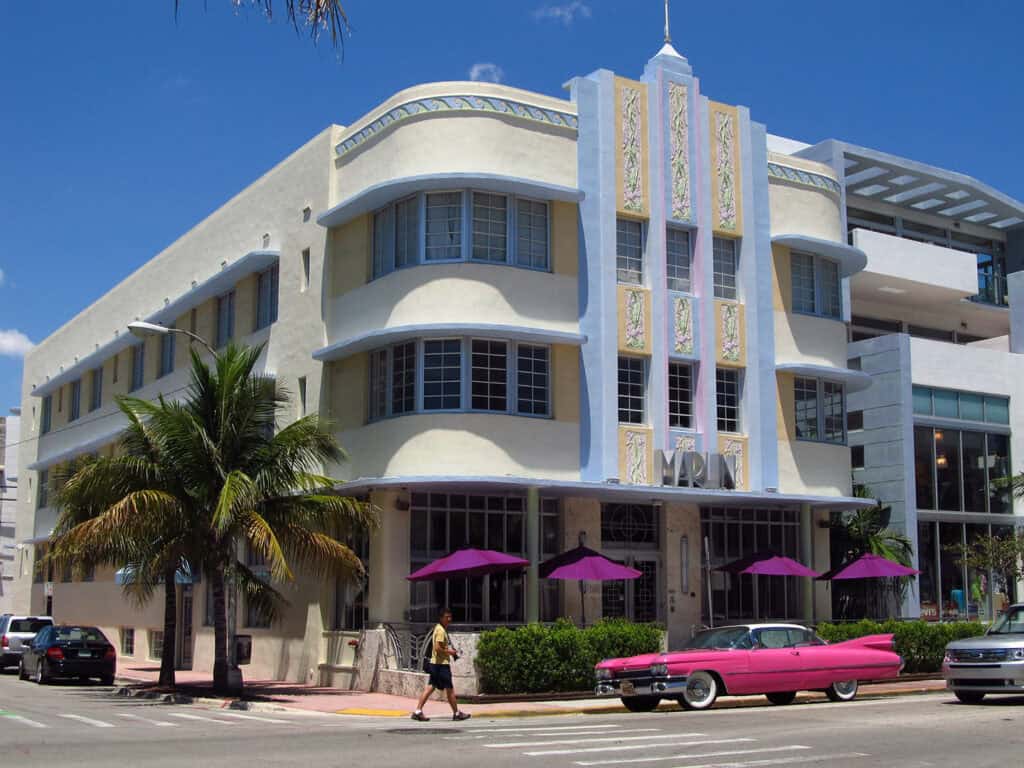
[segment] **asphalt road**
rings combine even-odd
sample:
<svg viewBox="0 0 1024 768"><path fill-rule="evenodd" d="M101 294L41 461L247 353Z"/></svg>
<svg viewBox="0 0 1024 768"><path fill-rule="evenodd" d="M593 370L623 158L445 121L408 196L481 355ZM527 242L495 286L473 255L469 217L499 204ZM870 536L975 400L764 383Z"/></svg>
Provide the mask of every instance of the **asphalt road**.
<svg viewBox="0 0 1024 768"><path fill-rule="evenodd" d="M111 689L77 684L40 687L7 674L0 677L0 765L151 766L347 766L399 768L466 768L620 766L660 768L757 768L775 766L838 768L957 766L1024 766L1024 698L996 698L982 706L960 705L948 694L915 695L833 704L822 701L778 707L770 705L703 712L662 711L647 714L546 716L525 718L475 719L459 724L436 718L428 724L393 718L364 718L291 712L237 712L193 705L172 705L115 697Z"/></svg>

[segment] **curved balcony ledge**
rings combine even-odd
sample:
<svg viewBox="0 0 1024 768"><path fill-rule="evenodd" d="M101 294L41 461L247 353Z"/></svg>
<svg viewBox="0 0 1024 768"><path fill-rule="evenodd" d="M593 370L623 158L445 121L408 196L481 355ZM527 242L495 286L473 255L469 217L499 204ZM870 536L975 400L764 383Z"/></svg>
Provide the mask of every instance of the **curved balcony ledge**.
<svg viewBox="0 0 1024 768"><path fill-rule="evenodd" d="M870 387L872 379L869 374L859 371L844 368L799 362L780 363L775 366L777 372L823 379L843 383L848 393L862 391Z"/></svg>
<svg viewBox="0 0 1024 768"><path fill-rule="evenodd" d="M798 250L815 254L839 262L841 277L848 277L864 270L867 265L867 256L863 250L847 244L799 234L780 234L772 237L772 243Z"/></svg>
<svg viewBox="0 0 1024 768"><path fill-rule="evenodd" d="M585 196L581 190L538 180L497 174L457 172L457 173L419 175L399 178L373 185L339 203L317 217L317 223L325 227L337 227L359 216L379 208L394 200L422 191L438 191L470 188L483 191L520 195L548 200L567 202L580 202Z"/></svg>
<svg viewBox="0 0 1024 768"><path fill-rule="evenodd" d="M588 338L583 334L499 324L463 323L423 323L379 329L342 340L315 351L312 357L319 361L336 360L386 345L423 337L456 336L468 336L528 342L529 343L582 346Z"/></svg>

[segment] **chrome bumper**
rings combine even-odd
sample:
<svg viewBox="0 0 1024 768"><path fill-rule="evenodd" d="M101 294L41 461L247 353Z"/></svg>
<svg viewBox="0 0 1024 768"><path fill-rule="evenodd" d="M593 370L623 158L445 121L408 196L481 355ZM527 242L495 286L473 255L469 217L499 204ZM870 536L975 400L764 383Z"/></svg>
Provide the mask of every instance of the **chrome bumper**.
<svg viewBox="0 0 1024 768"><path fill-rule="evenodd" d="M687 679L685 676L665 676L667 677L643 678L627 680L612 679L599 681L595 688L595 696L619 697L644 696L670 697L680 695L685 688Z"/></svg>
<svg viewBox="0 0 1024 768"><path fill-rule="evenodd" d="M980 693L1004 693L1017 694L1024 693L1024 661L977 663L955 662L944 662L942 672L949 689L953 690L972 691Z"/></svg>

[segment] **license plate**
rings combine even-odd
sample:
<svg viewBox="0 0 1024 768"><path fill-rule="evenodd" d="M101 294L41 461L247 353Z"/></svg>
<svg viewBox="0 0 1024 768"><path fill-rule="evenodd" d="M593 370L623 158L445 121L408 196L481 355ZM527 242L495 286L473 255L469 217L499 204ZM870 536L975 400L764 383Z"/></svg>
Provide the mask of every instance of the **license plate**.
<svg viewBox="0 0 1024 768"><path fill-rule="evenodd" d="M624 695L635 695L635 686L633 682L627 681L621 681L621 693Z"/></svg>
<svg viewBox="0 0 1024 768"><path fill-rule="evenodd" d="M78 657L81 658L92 658L93 655L91 651L79 651L78 653Z"/></svg>

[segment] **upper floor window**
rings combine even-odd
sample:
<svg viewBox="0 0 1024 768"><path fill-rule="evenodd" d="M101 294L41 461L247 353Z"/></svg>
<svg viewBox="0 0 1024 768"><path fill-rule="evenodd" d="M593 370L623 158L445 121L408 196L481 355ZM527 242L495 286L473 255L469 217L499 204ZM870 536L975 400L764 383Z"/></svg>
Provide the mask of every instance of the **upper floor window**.
<svg viewBox="0 0 1024 768"><path fill-rule="evenodd" d="M419 198L414 196L395 203L395 267L400 268L414 264L419 260Z"/></svg>
<svg viewBox="0 0 1024 768"><path fill-rule="evenodd" d="M495 411L501 412L507 410L508 394L507 388L508 358L506 342L487 340L473 340L472 344L470 377L472 410Z"/></svg>
<svg viewBox="0 0 1024 768"><path fill-rule="evenodd" d="M44 469L39 471L38 476L37 501L37 508L43 508L48 506L49 484L49 474L48 470Z"/></svg>
<svg viewBox="0 0 1024 768"><path fill-rule="evenodd" d="M646 366L643 358L624 356L618 356L618 419L620 423L644 424L645 416Z"/></svg>
<svg viewBox="0 0 1024 768"><path fill-rule="evenodd" d="M423 410L442 410L457 409L461 407L461 360L462 344L460 339L424 341L423 371Z"/></svg>
<svg viewBox="0 0 1024 768"><path fill-rule="evenodd" d="M913 410L915 414L944 418L1000 424L1009 424L1009 398L1005 397L913 385Z"/></svg>
<svg viewBox="0 0 1024 768"><path fill-rule="evenodd" d="M132 365L131 386L129 391L134 391L142 387L144 383L145 359L145 342L132 346Z"/></svg>
<svg viewBox="0 0 1024 768"><path fill-rule="evenodd" d="M173 372L175 360L176 338L176 334L172 333L165 333L160 338L160 356L159 377L163 377Z"/></svg>
<svg viewBox="0 0 1024 768"><path fill-rule="evenodd" d="M217 298L216 348L221 348L234 338L235 312L235 290L231 291Z"/></svg>
<svg viewBox="0 0 1024 768"><path fill-rule="evenodd" d="M725 238L714 237L713 242L713 289L715 298L734 300L738 298L737 283L737 241Z"/></svg>
<svg viewBox="0 0 1024 768"><path fill-rule="evenodd" d="M666 232L666 258L667 286L669 290L684 292L691 292L691 240L689 231L669 227Z"/></svg>
<svg viewBox="0 0 1024 768"><path fill-rule="evenodd" d="M549 349L543 346L520 344L517 347L517 364L516 368L517 380L517 413L545 416L550 415L550 368Z"/></svg>
<svg viewBox="0 0 1024 768"><path fill-rule="evenodd" d="M70 406L69 421L75 421L80 417L81 407L81 379L77 379L71 383L71 401Z"/></svg>
<svg viewBox="0 0 1024 768"><path fill-rule="evenodd" d="M740 432L741 428L740 412L741 392L741 373L738 369L726 368L717 368L716 375L717 427L720 432Z"/></svg>
<svg viewBox="0 0 1024 768"><path fill-rule="evenodd" d="M279 266L275 265L269 269L259 274L257 280L257 299L255 328L258 330L268 326L277 321L278 314L279 286Z"/></svg>
<svg viewBox="0 0 1024 768"><path fill-rule="evenodd" d="M412 412L416 409L416 375L417 359L415 342L409 342L395 346L392 350L391 393L391 413L395 415Z"/></svg>
<svg viewBox="0 0 1024 768"><path fill-rule="evenodd" d="M960 512L1001 513L1012 513L1012 490L1008 482L1011 475L1010 452L1010 435L979 431L942 428L916 425L914 429L916 504L918 509Z"/></svg>
<svg viewBox="0 0 1024 768"><path fill-rule="evenodd" d="M526 199L517 199L516 234L516 263L520 266L547 271L549 246L548 203Z"/></svg>
<svg viewBox="0 0 1024 768"><path fill-rule="evenodd" d="M40 430L41 434L46 434L51 431L52 421L52 412L53 400L52 395L46 395L43 399L41 409L41 413Z"/></svg>
<svg viewBox="0 0 1024 768"><path fill-rule="evenodd" d="M669 384L668 388L669 400L669 426L677 428L691 428L693 424L693 373L691 364L669 362Z"/></svg>
<svg viewBox="0 0 1024 768"><path fill-rule="evenodd" d="M643 226L640 222L623 219L616 219L616 269L617 279L619 283L641 284L643 279Z"/></svg>
<svg viewBox="0 0 1024 768"><path fill-rule="evenodd" d="M434 193L426 195L426 230L425 257L426 261L455 260L462 258L462 192L448 192L446 193Z"/></svg>
<svg viewBox="0 0 1024 768"><path fill-rule="evenodd" d="M373 217L372 272L374 279L386 273L387 269L386 265L388 238L387 226L389 210L385 209L375 213Z"/></svg>
<svg viewBox="0 0 1024 768"><path fill-rule="evenodd" d="M814 378L796 377L794 384L794 406L796 437L802 440L820 441L843 444L846 438L844 407L844 390L842 384Z"/></svg>
<svg viewBox="0 0 1024 768"><path fill-rule="evenodd" d="M90 402L89 411L94 411L100 408L102 403L103 366L99 366L91 371L91 381Z"/></svg>
<svg viewBox="0 0 1024 768"><path fill-rule="evenodd" d="M839 268L836 262L809 254L794 251L791 255L793 306L794 311L838 319L841 313Z"/></svg>
<svg viewBox="0 0 1024 768"><path fill-rule="evenodd" d="M507 261L508 210L506 196L486 193L472 192L472 235L471 258L475 260L503 263Z"/></svg>

